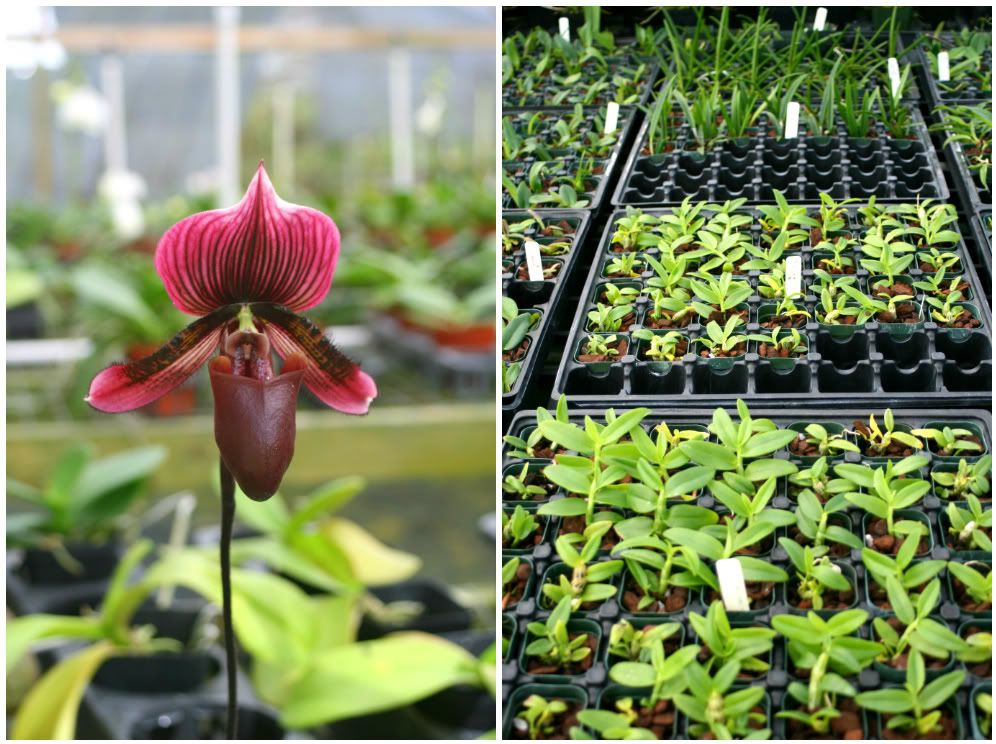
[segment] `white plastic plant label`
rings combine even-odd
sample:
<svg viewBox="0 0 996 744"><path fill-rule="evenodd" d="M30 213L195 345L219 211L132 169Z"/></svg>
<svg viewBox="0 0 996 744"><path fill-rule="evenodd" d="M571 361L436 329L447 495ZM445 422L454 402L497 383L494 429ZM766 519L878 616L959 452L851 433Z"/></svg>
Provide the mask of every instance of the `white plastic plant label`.
<svg viewBox="0 0 996 744"><path fill-rule="evenodd" d="M604 130L604 134L609 134L615 131L618 126L619 108L619 104L615 102L609 102L607 108Z"/></svg>
<svg viewBox="0 0 996 744"><path fill-rule="evenodd" d="M539 244L534 241L527 241L525 244L525 253L528 273L530 281L543 281L544 277Z"/></svg>
<svg viewBox="0 0 996 744"><path fill-rule="evenodd" d="M890 79L892 95L894 99L899 95L900 79L899 65L897 59L894 57L890 57L887 62L888 74Z"/></svg>
<svg viewBox="0 0 996 744"><path fill-rule="evenodd" d="M801 287L802 271L801 256L797 255L786 257L785 284L786 295L790 297L794 295L801 294Z"/></svg>
<svg viewBox="0 0 996 744"><path fill-rule="evenodd" d="M938 67L938 77L939 81L944 82L950 81L950 64L949 53L946 51L942 51L937 55Z"/></svg>
<svg viewBox="0 0 996 744"><path fill-rule="evenodd" d="M566 17L559 17L559 32L564 41L570 42L570 34L569 19Z"/></svg>
<svg viewBox="0 0 996 744"><path fill-rule="evenodd" d="M823 31L825 27L828 12L826 7L818 7L816 11L813 27L813 31Z"/></svg>
<svg viewBox="0 0 996 744"><path fill-rule="evenodd" d="M716 572L720 587L720 593L726 610L733 612L745 612L750 610L746 587L740 562L734 558L721 559L716 562Z"/></svg>
<svg viewBox="0 0 996 744"><path fill-rule="evenodd" d="M785 132L786 139L793 139L798 137L800 106L798 102L793 101L788 103L787 110Z"/></svg>

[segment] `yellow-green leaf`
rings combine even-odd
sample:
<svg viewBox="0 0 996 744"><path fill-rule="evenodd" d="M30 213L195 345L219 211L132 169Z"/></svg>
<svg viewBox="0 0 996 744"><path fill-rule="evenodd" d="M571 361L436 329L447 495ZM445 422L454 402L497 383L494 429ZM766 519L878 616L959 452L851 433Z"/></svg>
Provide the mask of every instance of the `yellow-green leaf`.
<svg viewBox="0 0 996 744"><path fill-rule="evenodd" d="M56 665L45 674L26 696L15 717L13 728L10 734L12 739L57 740L70 740L74 738L77 713L83 695L93 676L102 663L115 654L117 649L109 642L101 641Z"/></svg>
<svg viewBox="0 0 996 744"><path fill-rule="evenodd" d="M282 724L289 728L304 728L399 707L422 699L457 684L480 684L476 658L456 644L428 634L412 632L396 634L377 640L346 645L325 652L316 658L311 669L291 687L282 714Z"/></svg>
<svg viewBox="0 0 996 744"><path fill-rule="evenodd" d="M347 555L356 579L365 586L375 586L400 582L409 578L421 568L421 560L415 555L390 548L379 541L372 535L354 522L340 517L326 519L321 526L322 534L338 546Z"/></svg>

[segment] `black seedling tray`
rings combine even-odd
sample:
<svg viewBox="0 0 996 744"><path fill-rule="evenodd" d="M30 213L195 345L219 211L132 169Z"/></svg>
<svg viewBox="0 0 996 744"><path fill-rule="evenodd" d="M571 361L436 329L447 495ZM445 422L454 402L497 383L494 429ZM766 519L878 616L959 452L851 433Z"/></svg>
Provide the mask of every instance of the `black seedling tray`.
<svg viewBox="0 0 996 744"><path fill-rule="evenodd" d="M976 253L985 275L979 277L987 288L991 288L992 278L992 207L985 207L968 216L970 227L974 241Z"/></svg>
<svg viewBox="0 0 996 744"><path fill-rule="evenodd" d="M576 189L577 197L586 201L585 206L577 206L572 208L591 211L597 209L605 198L608 182L607 174L610 162L606 159L594 159L591 164L596 170L587 180L585 189ZM580 161L579 157L554 161L548 164L547 176L551 178L572 177L576 174ZM503 161L503 171L516 184L527 178L532 162L518 161ZM502 209L514 208L515 204L507 190L503 188L502 195ZM552 192L559 189L559 184L551 183L546 192Z"/></svg>
<svg viewBox="0 0 996 744"><path fill-rule="evenodd" d="M594 177L597 181L595 188L586 193L589 203L584 209L591 211L596 210L607 200L608 190L621 166L630 142L634 123L638 118L638 110L631 106L624 106L620 108L616 142L609 152L593 159L600 172ZM550 152L554 159L545 161L562 175L573 175L582 156L587 159L588 153L564 149ZM530 117L537 113L548 115L550 126L560 118L568 118L574 113L572 108L561 107L546 109L514 109L503 112L503 117ZM524 168L526 174L538 158L524 158L520 160L503 161L503 169L510 172L517 168ZM605 107L586 107L589 126L585 131L594 130L594 115L598 109L604 117ZM509 194L503 188L502 197L503 208L512 209L516 208ZM548 208L540 207L532 209L543 215ZM513 177L517 183L521 178Z"/></svg>
<svg viewBox="0 0 996 744"><path fill-rule="evenodd" d="M524 248L520 246L513 254L503 257L502 282L502 294L515 300L520 310L535 309L541 313L538 325L529 332L529 346L523 359L520 374L512 390L502 396L503 417L509 418L525 404L534 387L533 379L546 356L556 325L556 321L565 287L575 278L579 276L579 261L577 257L586 237L590 216L588 212L577 210L542 210L540 214L545 222L556 224L564 219L577 226L570 252L565 255L549 258L564 264L555 281L533 282L515 279L515 273L525 260ZM529 212L522 210L503 210L502 218L511 224L529 218ZM508 270L504 269L504 261L509 261L512 267Z"/></svg>
<svg viewBox="0 0 996 744"><path fill-rule="evenodd" d="M773 203L775 189L783 192L790 201L815 201L823 191L838 199L875 197L880 202L908 201L917 198L948 199L949 193L922 117L916 109L911 110L912 139L894 139L886 136L882 124L875 124L877 138L849 138L841 121L834 136L807 136L801 123L799 139L779 140L763 114L751 136L719 143L706 153L697 153L687 125L682 124L671 152L654 155L644 155L650 120L644 121L613 198L614 205L661 206L679 204L686 198L721 202L744 197L751 203Z"/></svg>
<svg viewBox="0 0 996 744"><path fill-rule="evenodd" d="M939 329L930 316L921 294L916 295L924 322L913 330L899 329L904 335L893 335L885 325L873 321L855 329L849 340L837 340L834 329L814 322L819 297L808 289L814 281L815 251L808 245L801 248L805 301L795 303L811 312L809 322L798 330L808 338L809 356L783 373L749 347L746 355L726 366L726 360L709 360L695 356L692 341L706 331L696 317L683 331L689 341L689 353L665 372L636 357L631 337L629 347L618 360L595 369L574 359L575 352L587 333L587 314L605 282L643 286L652 271L632 280L604 278L603 267L614 254L609 251L616 220L626 214L619 210L610 217L593 260L552 390L552 401L564 393L573 405L584 407L676 403L693 398L710 404L728 402L739 397L791 406L835 406L844 401L884 400L884 405L922 405L925 399L935 398L953 406L989 405L992 381L992 338L990 309L963 240L948 250L961 254L962 273L970 288L982 327L969 331ZM758 311L762 306L778 302L757 295L758 277L764 272L750 271L743 278L753 284L745 333L767 332L759 327ZM640 328L649 305L645 294L637 303L637 319L630 331ZM856 287L867 293L869 273L858 266ZM861 229L856 210L851 207L849 230L857 236ZM915 260L908 275L916 282L922 275ZM751 226L755 245L759 243L760 227L756 222ZM662 215L672 210L645 210L645 214ZM852 254L856 264L861 255L856 249ZM811 214L818 208L810 204Z"/></svg>
<svg viewBox="0 0 996 744"><path fill-rule="evenodd" d="M921 69L920 81L925 90L925 100L931 110L943 105L979 103L992 100L991 82L992 70L992 46L983 53L983 66L988 72L990 80L990 91L984 92L978 82L970 79L959 81L955 80L942 84L937 79L927 51L921 47L916 52L915 60ZM953 38L950 33L942 34L941 39L947 48L951 47Z"/></svg>
<svg viewBox="0 0 996 744"><path fill-rule="evenodd" d="M950 142L943 146L945 156L962 208L969 213L977 210L985 206L991 206L992 198L992 191L985 191L980 181L970 170L967 157L961 144L956 142ZM941 123L945 123L946 115L940 110L937 114ZM941 141L947 140L947 134L941 131Z"/></svg>
<svg viewBox="0 0 996 744"><path fill-rule="evenodd" d="M608 678L608 639L612 626L624 618L637 626L672 622L680 624L681 645L697 642L689 617L691 610L704 616L708 606L700 592L690 591L688 604L676 613L631 613L621 602L619 593L590 612L578 611L571 618L601 632L594 665L585 673L551 681L547 676L527 674L520 665L528 635L527 623L547 617L551 612L540 605L541 578L549 568L560 561L552 546L559 528L554 517L543 542L527 554L533 565L532 591L503 613L503 633L512 635L509 651L501 663L505 724L506 728L517 713L522 694L515 694L529 684L529 691L549 697L560 697L574 689L589 707L596 707L605 690L617 686ZM771 550L759 557L787 571L790 582L776 586L770 606L744 613L728 612L733 627L758 626L771 627L771 617L782 614L807 614L789 603L789 586L794 569L776 539L787 534L786 527L775 531ZM773 730L772 740L786 739L784 721L773 716L785 702L787 685L796 678L789 664L785 640L780 635L775 638L768 672L743 683L764 687L771 699L769 725ZM896 425L917 428L942 422L974 429L989 453L992 449L991 414L983 410L910 409L895 413ZM787 411L783 408L751 409L751 417L772 419L781 429L809 423L838 424L849 430L856 419L866 422L872 412L881 423L881 409L877 403L874 408L853 408L834 411ZM853 581L856 607L869 612L868 624L857 633L870 638L872 618L893 614L870 602L867 591L868 576L858 551L853 550L833 559ZM973 613L963 610L952 597L947 568L938 576L942 585L941 601L932 617L957 632L967 623L986 628L991 624L991 613ZM940 519L947 503L931 491L917 507L930 525L931 548L922 558L959 561L966 557L947 548ZM712 410L691 408L672 409L654 408L640 423L647 431L664 421L673 429L705 428L712 420ZM970 692L980 684L990 684L990 678L976 677L970 669L955 659L949 668L965 668L967 677L957 694L958 709L962 711L963 738L970 738L972 727L968 717ZM860 691L902 685L887 668L874 664L849 681ZM523 411L516 415L507 433L524 438L536 427L535 412ZM519 471L525 462L538 471L553 461L546 459L523 460L512 457L506 443L502 460L505 471ZM790 498L783 477L769 507L796 510L796 499ZM924 450L929 461L921 476L929 480L931 470L950 468L959 458L942 458ZM861 536L864 512L852 504L843 513L853 533ZM887 461L847 452L831 462L867 462L880 467ZM585 414L604 422L604 410L571 411L570 422L582 426ZM797 458L784 448L769 457L793 460L803 470L816 458ZM700 494L695 503L713 510L717 503L710 494ZM678 721L675 738L688 738L682 719ZM612 580L620 588L626 568ZM735 407L727 408L735 423L739 420ZM510 511L519 502L507 501L502 505ZM608 560L611 556L603 551L597 560ZM565 496L559 489L550 500ZM640 696L641 690L629 690L630 695ZM615 408L616 414L623 414L626 408ZM505 553L502 562L513 556Z"/></svg>
<svg viewBox="0 0 996 744"><path fill-rule="evenodd" d="M527 136L525 129L536 117L540 117L538 124L534 124L535 131L530 136L536 136L547 144L552 156L550 160L571 159L580 154L593 154L584 148L556 148L551 144L556 136L552 131L560 119L572 119L575 108L569 107L538 108L518 108L504 109L502 113L503 123L509 118L516 132L523 136ZM617 124L617 140L607 153L601 153L598 157L615 161L629 136L630 131L638 110L632 106L620 106ZM585 135L592 131L601 136L601 131L596 129L595 116L599 115L604 120L607 106L588 106L583 108L585 123L576 134ZM528 162L537 158L519 158Z"/></svg>
<svg viewBox="0 0 996 744"><path fill-rule="evenodd" d="M514 108L542 108L570 105L581 103L586 106L604 105L616 99L617 86L612 82L612 77L618 69L635 69L642 64L646 66L637 100L627 101L625 105L639 105L645 103L650 95L657 77L658 67L654 62L641 58L629 52L625 57L606 57L609 67L607 74L610 84L608 89L593 100L586 100L590 85L602 77L596 72L590 75L582 72L580 78L567 87L560 82L555 81L555 77L566 78L566 70L561 62L556 63L546 74L547 78L539 88L524 96L515 94L514 85L502 84L502 107L504 111ZM517 75L531 74L531 69L521 70Z"/></svg>

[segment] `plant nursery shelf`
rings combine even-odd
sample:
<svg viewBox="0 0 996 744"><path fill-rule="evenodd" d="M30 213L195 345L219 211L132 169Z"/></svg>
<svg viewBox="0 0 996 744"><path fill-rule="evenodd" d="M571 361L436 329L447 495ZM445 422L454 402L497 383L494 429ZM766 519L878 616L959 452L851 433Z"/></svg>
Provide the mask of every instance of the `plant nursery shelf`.
<svg viewBox="0 0 996 744"><path fill-rule="evenodd" d="M283 49L302 51L325 51L351 49L388 48L396 46L431 47L494 47L494 34L491 30L474 28L387 30L327 26L307 28L244 25L238 29L238 45L244 51ZM49 37L28 37L36 41L54 38L71 52L101 52L111 50L151 52L198 51L213 52L217 44L217 29L210 25L89 25L83 26L64 26Z"/></svg>
<svg viewBox="0 0 996 744"><path fill-rule="evenodd" d="M493 433L494 410L492 404L450 403L443 405L408 406L374 409L365 417L352 417L320 412L298 411L294 462L283 481L290 487L308 486L344 475L360 475L371 481L401 480L425 477L472 476L492 471L494 460ZM89 421L18 424L7 427L8 476L30 483L43 481L51 465L51 453L79 441L91 441L100 452L111 453L140 443L166 445L170 454L153 484L162 491L190 488L192 475L197 482L207 479L216 460L213 416L203 415L170 420L153 419L135 414Z"/></svg>

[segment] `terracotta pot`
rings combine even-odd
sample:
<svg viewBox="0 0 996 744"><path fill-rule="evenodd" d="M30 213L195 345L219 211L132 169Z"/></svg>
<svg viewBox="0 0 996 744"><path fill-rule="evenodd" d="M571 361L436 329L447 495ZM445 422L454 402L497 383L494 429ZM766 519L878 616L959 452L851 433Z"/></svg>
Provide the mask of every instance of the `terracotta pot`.
<svg viewBox="0 0 996 744"><path fill-rule="evenodd" d="M130 251L150 255L154 255L158 244L158 239L146 236L134 240L127 244L126 248Z"/></svg>
<svg viewBox="0 0 996 744"><path fill-rule="evenodd" d="M388 313L405 329L428 335L441 347L473 351L493 350L495 342L495 325L493 321L470 325L455 325L442 328L435 328L426 326L410 318L401 310L395 309Z"/></svg>
<svg viewBox="0 0 996 744"><path fill-rule="evenodd" d="M441 347L469 350L490 350L494 348L495 340L495 322L489 322L467 326L457 326L441 329L429 329L429 333Z"/></svg>

